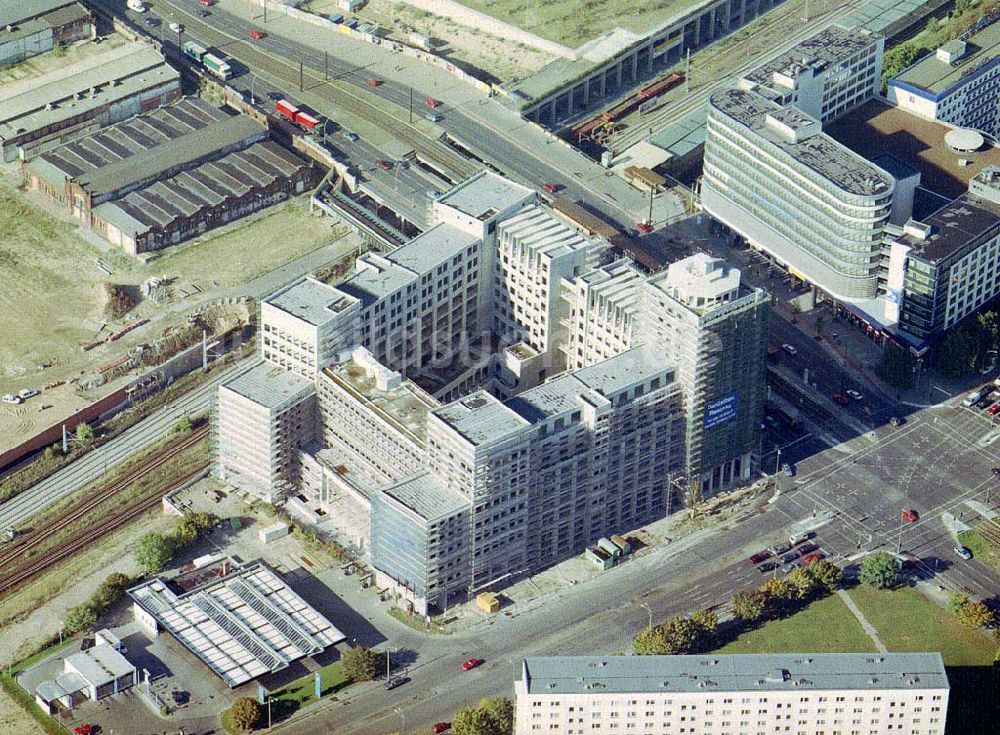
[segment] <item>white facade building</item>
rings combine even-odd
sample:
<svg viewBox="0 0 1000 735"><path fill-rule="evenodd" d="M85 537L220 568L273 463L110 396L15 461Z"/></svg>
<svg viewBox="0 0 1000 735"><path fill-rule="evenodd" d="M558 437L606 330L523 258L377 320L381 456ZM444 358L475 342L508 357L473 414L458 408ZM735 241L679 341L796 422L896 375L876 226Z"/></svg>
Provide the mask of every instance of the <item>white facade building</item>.
<svg viewBox="0 0 1000 735"><path fill-rule="evenodd" d="M997 111L1000 100L1000 23L994 22L980 31L962 39L951 40L936 50L935 54L927 56L888 81L887 101L906 111L924 118L948 123L960 127L974 128L994 136L1000 135L1000 116Z"/></svg>
<svg viewBox="0 0 1000 735"><path fill-rule="evenodd" d="M830 121L878 95L881 79L884 38L864 28L845 28L832 25L742 77L738 85L784 106L793 106L823 123Z"/></svg>
<svg viewBox="0 0 1000 735"><path fill-rule="evenodd" d="M791 107L785 108L751 92L730 88L710 95L705 150L702 202L705 210L747 239L753 246L768 253L794 275L813 284L835 298L851 302L876 298L882 235L889 218L895 183L891 176L821 132L819 121Z"/></svg>
<svg viewBox="0 0 1000 735"><path fill-rule="evenodd" d="M673 656L541 657L524 659L516 688L515 735L554 733L561 735L593 735L597 733L633 733L637 735L775 735L940 735L944 732L950 689L940 653L845 653L841 654L790 654Z"/></svg>

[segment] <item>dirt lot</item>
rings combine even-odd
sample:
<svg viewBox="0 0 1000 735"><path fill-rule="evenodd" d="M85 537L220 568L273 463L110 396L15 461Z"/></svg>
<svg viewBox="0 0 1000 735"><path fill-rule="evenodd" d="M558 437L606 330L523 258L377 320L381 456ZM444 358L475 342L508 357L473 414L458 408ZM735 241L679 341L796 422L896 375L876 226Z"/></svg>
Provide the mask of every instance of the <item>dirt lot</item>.
<svg viewBox="0 0 1000 735"><path fill-rule="evenodd" d="M44 735L44 730L29 716L2 690L0 690L0 731L7 735Z"/></svg>
<svg viewBox="0 0 1000 735"><path fill-rule="evenodd" d="M537 50L456 23L450 19L434 15L391 0L372 0L354 16L367 21L376 21L389 32L390 37L409 44L409 32L413 30L429 37L436 43L434 53L465 66L474 73L478 70L492 75L501 81L517 76L522 76L539 69L554 58ZM324 14L339 13L335 0L312 0L308 7L313 12Z"/></svg>

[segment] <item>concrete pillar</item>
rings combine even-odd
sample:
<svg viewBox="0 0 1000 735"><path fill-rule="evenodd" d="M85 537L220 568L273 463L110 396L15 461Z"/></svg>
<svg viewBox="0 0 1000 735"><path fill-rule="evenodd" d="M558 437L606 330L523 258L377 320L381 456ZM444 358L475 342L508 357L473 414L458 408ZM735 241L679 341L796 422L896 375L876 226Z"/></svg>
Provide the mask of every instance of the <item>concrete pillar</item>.
<svg viewBox="0 0 1000 735"><path fill-rule="evenodd" d="M622 68L623 62L619 62L615 67L615 71L616 87L620 89L622 82Z"/></svg>
<svg viewBox="0 0 1000 735"><path fill-rule="evenodd" d="M630 56L631 76L633 82L638 81L638 50Z"/></svg>
<svg viewBox="0 0 1000 735"><path fill-rule="evenodd" d="M601 72L600 76L599 89L599 95L603 98L606 94L606 86L608 71L610 71L606 69Z"/></svg>
<svg viewBox="0 0 1000 735"><path fill-rule="evenodd" d="M708 20L709 31L707 40L710 41L714 40L716 36L716 21L717 7L712 7L707 14Z"/></svg>
<svg viewBox="0 0 1000 735"><path fill-rule="evenodd" d="M588 77L583 84L583 98L582 103L584 108L588 107L589 105L590 87L594 77Z"/></svg>

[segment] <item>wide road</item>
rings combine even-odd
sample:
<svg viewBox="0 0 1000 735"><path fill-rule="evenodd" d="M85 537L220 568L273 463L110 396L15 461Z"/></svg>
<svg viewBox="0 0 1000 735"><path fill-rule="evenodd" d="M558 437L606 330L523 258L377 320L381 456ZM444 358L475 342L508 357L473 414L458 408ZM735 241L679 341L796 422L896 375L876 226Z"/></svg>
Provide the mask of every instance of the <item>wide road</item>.
<svg viewBox="0 0 1000 735"><path fill-rule="evenodd" d="M260 359L255 356L224 370L203 385L152 414L118 437L86 454L49 477L0 505L0 528L17 528L23 530L26 523L34 516L93 481L98 480L109 471L168 434L181 416L201 413L212 407L219 385L247 371L259 363Z"/></svg>

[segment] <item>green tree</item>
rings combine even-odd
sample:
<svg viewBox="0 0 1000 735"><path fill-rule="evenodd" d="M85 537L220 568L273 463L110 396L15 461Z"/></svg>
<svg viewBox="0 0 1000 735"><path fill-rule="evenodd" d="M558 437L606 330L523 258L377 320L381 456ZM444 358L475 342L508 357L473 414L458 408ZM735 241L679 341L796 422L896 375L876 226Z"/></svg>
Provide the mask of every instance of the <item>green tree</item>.
<svg viewBox="0 0 1000 735"><path fill-rule="evenodd" d="M680 655L692 653L699 638L699 631L696 625L687 616L676 616L668 621L664 627L664 634L669 649L668 654Z"/></svg>
<svg viewBox="0 0 1000 735"><path fill-rule="evenodd" d="M817 584L829 593L834 592L839 586L843 579L843 572L841 568L826 559L821 559L804 568L808 574Z"/></svg>
<svg viewBox="0 0 1000 735"><path fill-rule="evenodd" d="M860 580L862 584L880 589L890 589L895 585L897 573L897 564L895 559L890 553L883 551L877 551L866 556L862 562L860 569Z"/></svg>
<svg viewBox="0 0 1000 735"><path fill-rule="evenodd" d="M374 679L378 669L379 657L375 652L363 646L354 646L344 653L342 657L342 662L344 673L353 682L369 681Z"/></svg>
<svg viewBox="0 0 1000 735"><path fill-rule="evenodd" d="M172 558L175 550L175 544L174 539L158 532L151 531L140 537L135 553L135 560L143 571L150 574L155 573L163 569Z"/></svg>
<svg viewBox="0 0 1000 735"><path fill-rule="evenodd" d="M913 377L914 361L909 352L893 345L887 345L883 350L880 362L876 369L876 373L888 384L901 389L909 388L913 383Z"/></svg>
<svg viewBox="0 0 1000 735"><path fill-rule="evenodd" d="M884 92L888 80L896 75L917 61L926 51L911 42L907 42L899 45L885 52L883 59L882 85Z"/></svg>
<svg viewBox="0 0 1000 735"><path fill-rule="evenodd" d="M761 585L759 589L766 597L777 601L784 602L793 599L794 593L790 584L786 579L773 577L765 580Z"/></svg>
<svg viewBox="0 0 1000 735"><path fill-rule="evenodd" d="M971 628L984 628L990 626L994 621L994 614L990 608L983 602L975 602L969 601L962 609L958 619L964 625Z"/></svg>
<svg viewBox="0 0 1000 735"><path fill-rule="evenodd" d="M950 596L947 605L948 609L954 616L958 617L966 605L970 602L968 596L960 592L953 592Z"/></svg>
<svg viewBox="0 0 1000 735"><path fill-rule="evenodd" d="M88 445L93 442L95 437L93 429L87 423L79 423L75 429L75 437L78 443L82 445Z"/></svg>
<svg viewBox="0 0 1000 735"><path fill-rule="evenodd" d="M667 655L670 651L663 626L656 626L652 628L645 628L637 634L633 640L633 652L637 655Z"/></svg>
<svg viewBox="0 0 1000 735"><path fill-rule="evenodd" d="M180 417L176 422L173 428L173 432L179 434L188 434L192 432L193 426L191 419L185 414Z"/></svg>
<svg viewBox="0 0 1000 735"><path fill-rule="evenodd" d="M174 536L178 543L184 545L191 543L212 528L217 519L213 514L201 512L187 513L175 529Z"/></svg>
<svg viewBox="0 0 1000 735"><path fill-rule="evenodd" d="M731 601L734 615L743 621L752 623L758 621L763 617L765 610L765 596L760 590L741 590L734 594Z"/></svg>
<svg viewBox="0 0 1000 735"><path fill-rule="evenodd" d="M103 581L89 598L89 602L95 610L104 611L120 600L132 580L129 576L119 572L115 572L110 575Z"/></svg>
<svg viewBox="0 0 1000 735"><path fill-rule="evenodd" d="M715 611L707 609L700 609L693 613L690 618L696 629L698 639L696 644L697 650L707 650L714 644L718 629L718 615Z"/></svg>
<svg viewBox="0 0 1000 735"><path fill-rule="evenodd" d="M63 630L68 636L89 629L97 622L98 616L96 612L89 603L83 603L70 608L63 622Z"/></svg>
<svg viewBox="0 0 1000 735"><path fill-rule="evenodd" d="M975 330L969 321L965 321L951 330L938 347L935 353L935 363L938 369L944 376L953 378L962 376L972 371L978 355L978 348Z"/></svg>
<svg viewBox="0 0 1000 735"><path fill-rule="evenodd" d="M241 732L246 733L250 732L259 720L261 712L259 703L254 699L250 697L240 697L234 703L230 709L230 715L232 723Z"/></svg>
<svg viewBox="0 0 1000 735"><path fill-rule="evenodd" d="M458 713L452 723L452 731L457 735L513 735L513 703L508 698L482 699L478 707L465 709Z"/></svg>
<svg viewBox="0 0 1000 735"><path fill-rule="evenodd" d="M787 575L786 580L790 588L791 600L800 601L808 600L815 590L816 584L814 579L804 567L797 567Z"/></svg>
<svg viewBox="0 0 1000 735"><path fill-rule="evenodd" d="M480 702L480 709L485 711L493 720L494 732L498 735L512 735L514 727L514 705L511 699L501 697L499 698L485 699Z"/></svg>

